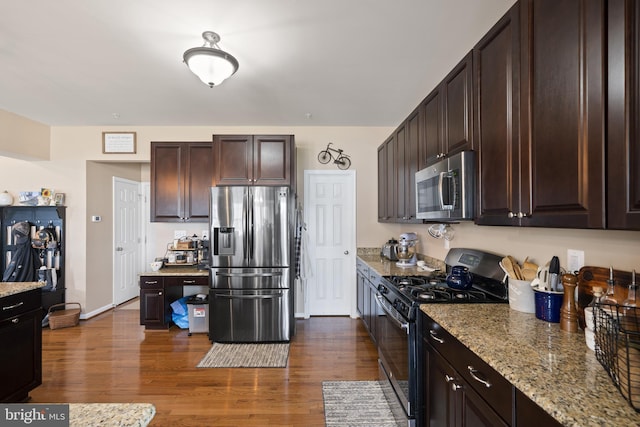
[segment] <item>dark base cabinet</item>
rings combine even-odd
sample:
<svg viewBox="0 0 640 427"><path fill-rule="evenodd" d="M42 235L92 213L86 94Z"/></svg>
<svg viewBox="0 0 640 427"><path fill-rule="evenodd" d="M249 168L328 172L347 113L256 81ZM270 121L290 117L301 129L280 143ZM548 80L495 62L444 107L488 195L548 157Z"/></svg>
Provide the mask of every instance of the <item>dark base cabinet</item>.
<svg viewBox="0 0 640 427"><path fill-rule="evenodd" d="M208 286L208 276L141 276L139 284L140 286L140 324L145 326L145 329L168 329L172 323L172 314L171 303L183 297L183 286Z"/></svg>
<svg viewBox="0 0 640 427"><path fill-rule="evenodd" d="M424 313L420 312L418 317L419 345L417 427L485 427L513 426L520 427L547 426L552 427L562 425L516 388L501 375Z"/></svg>
<svg viewBox="0 0 640 427"><path fill-rule="evenodd" d="M42 326L41 291L38 289L6 297L0 299L0 342L4 343L0 354L0 402L9 403L25 402L29 397L29 392L42 383Z"/></svg>

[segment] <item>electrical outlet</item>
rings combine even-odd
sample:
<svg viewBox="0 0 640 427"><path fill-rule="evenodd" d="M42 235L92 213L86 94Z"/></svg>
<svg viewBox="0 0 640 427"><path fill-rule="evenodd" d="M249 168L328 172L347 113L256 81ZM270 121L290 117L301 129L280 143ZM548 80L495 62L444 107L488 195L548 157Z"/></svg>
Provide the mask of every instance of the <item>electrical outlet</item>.
<svg viewBox="0 0 640 427"><path fill-rule="evenodd" d="M584 258L585 254L584 251L579 250L567 249L567 267L568 271L573 273L579 271L583 267L585 263Z"/></svg>
<svg viewBox="0 0 640 427"><path fill-rule="evenodd" d="M202 238L202 240L208 240L209 238L209 230L202 230L201 234Z"/></svg>
<svg viewBox="0 0 640 427"><path fill-rule="evenodd" d="M179 239L186 236L187 235L186 230L175 230L174 233L174 239Z"/></svg>

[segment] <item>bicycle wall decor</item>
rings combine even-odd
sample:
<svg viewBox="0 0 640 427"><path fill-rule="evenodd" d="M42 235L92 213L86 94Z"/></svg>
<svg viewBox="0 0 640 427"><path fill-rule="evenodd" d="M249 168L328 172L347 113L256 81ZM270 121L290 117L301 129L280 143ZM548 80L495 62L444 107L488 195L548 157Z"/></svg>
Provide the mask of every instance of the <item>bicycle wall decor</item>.
<svg viewBox="0 0 640 427"><path fill-rule="evenodd" d="M331 147L332 143L330 141L326 148L318 153L318 161L322 164L326 164L333 160L333 163L337 165L338 168L344 170L348 169L351 165L351 161L348 155L344 154L343 149L336 149Z"/></svg>

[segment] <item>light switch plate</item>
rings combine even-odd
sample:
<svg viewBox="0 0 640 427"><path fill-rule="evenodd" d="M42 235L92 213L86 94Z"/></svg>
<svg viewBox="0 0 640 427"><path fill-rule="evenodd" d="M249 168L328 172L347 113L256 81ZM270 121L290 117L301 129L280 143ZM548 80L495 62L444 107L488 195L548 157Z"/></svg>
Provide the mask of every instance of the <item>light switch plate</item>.
<svg viewBox="0 0 640 427"><path fill-rule="evenodd" d="M584 266L585 262L584 258L585 254L584 251L579 250L567 249L567 268L569 272L576 272L580 270Z"/></svg>

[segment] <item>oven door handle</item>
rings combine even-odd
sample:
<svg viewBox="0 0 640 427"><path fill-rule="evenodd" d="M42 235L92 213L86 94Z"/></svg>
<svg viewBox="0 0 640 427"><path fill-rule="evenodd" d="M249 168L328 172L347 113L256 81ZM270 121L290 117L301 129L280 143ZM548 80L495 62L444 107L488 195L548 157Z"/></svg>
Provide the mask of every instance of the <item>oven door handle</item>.
<svg viewBox="0 0 640 427"><path fill-rule="evenodd" d="M404 321L404 320L400 313L388 304L380 294L375 294L375 298L377 302L379 307L387 314L389 319L399 328L405 331L408 336L409 333L409 323Z"/></svg>

